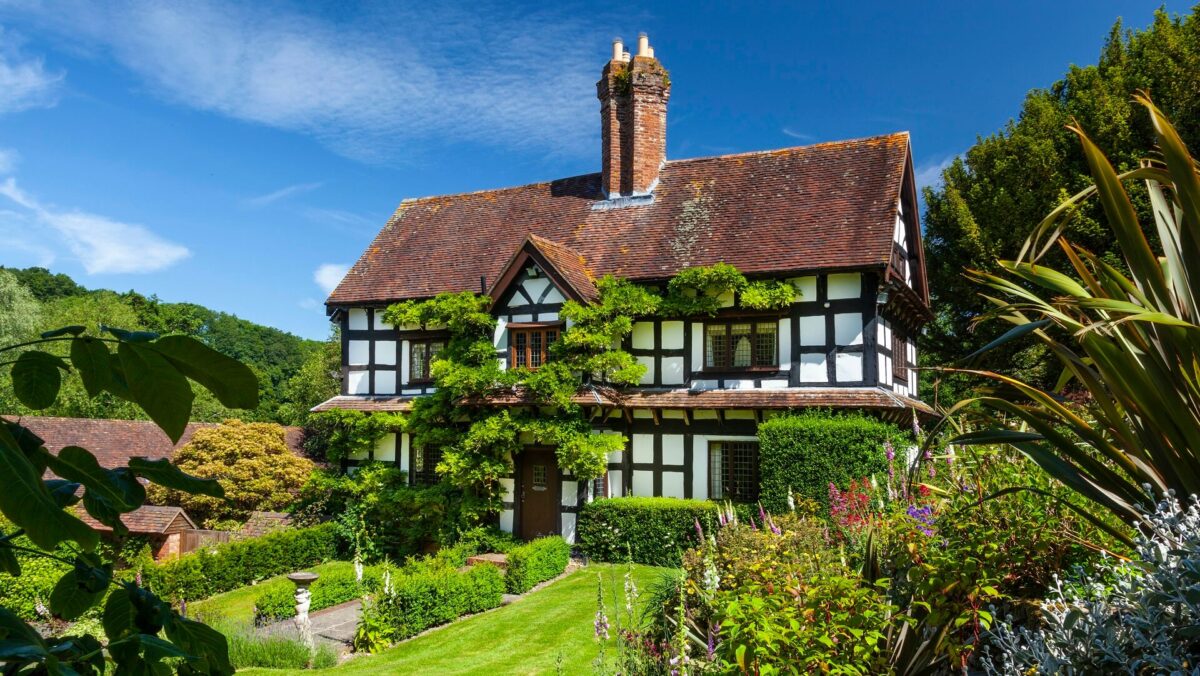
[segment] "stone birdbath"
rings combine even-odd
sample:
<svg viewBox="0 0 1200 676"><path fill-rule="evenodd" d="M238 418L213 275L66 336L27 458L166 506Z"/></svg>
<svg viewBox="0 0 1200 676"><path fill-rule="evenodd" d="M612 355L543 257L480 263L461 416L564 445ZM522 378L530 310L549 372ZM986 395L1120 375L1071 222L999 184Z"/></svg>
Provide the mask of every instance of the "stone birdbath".
<svg viewBox="0 0 1200 676"><path fill-rule="evenodd" d="M294 583L295 587L296 617L295 622L300 634L301 641L311 650L315 649L309 612L311 601L310 585L318 579L319 575L311 572L297 572L288 575L288 579Z"/></svg>

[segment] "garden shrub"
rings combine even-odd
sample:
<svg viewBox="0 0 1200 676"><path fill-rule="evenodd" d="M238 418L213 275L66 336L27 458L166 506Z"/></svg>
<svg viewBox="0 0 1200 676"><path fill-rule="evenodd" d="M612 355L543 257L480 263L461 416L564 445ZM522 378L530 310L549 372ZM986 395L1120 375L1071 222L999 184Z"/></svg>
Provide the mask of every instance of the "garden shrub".
<svg viewBox="0 0 1200 676"><path fill-rule="evenodd" d="M474 549L474 553L506 553L519 544L518 540L510 533L493 526L481 526L466 531L458 535L457 544L467 544Z"/></svg>
<svg viewBox="0 0 1200 676"><path fill-rule="evenodd" d="M760 445L760 495L763 506L774 514L788 509L788 489L804 498L815 500L828 505L830 483L845 489L850 481L887 471L887 462L884 444L890 442L898 446L905 444L902 432L895 426L859 412L843 413L812 411L767 420L757 428Z"/></svg>
<svg viewBox="0 0 1200 676"><path fill-rule="evenodd" d="M699 539L695 525L698 521L705 530L717 525L719 506L713 502L662 497L619 497L597 500L582 506L577 527L577 540L582 550L591 558L607 562L624 562L630 559L637 563L660 566L679 567L683 551L698 545Z"/></svg>
<svg viewBox="0 0 1200 676"><path fill-rule="evenodd" d="M358 581L352 568L336 570L324 573L310 586L311 600L310 611L314 612L356 599L379 588L382 573L378 567L364 568L362 582ZM261 586L262 590L255 598L255 624L261 625L293 617L295 613L295 585L288 580L282 579Z"/></svg>
<svg viewBox="0 0 1200 676"><path fill-rule="evenodd" d="M277 633L267 634L256 631L252 628L238 627L219 627L222 634L227 638L230 661L236 669L259 668L286 669L290 670L311 668L318 669L330 668L337 665L337 653L326 643L317 643L315 650L311 650L297 638Z"/></svg>
<svg viewBox="0 0 1200 676"><path fill-rule="evenodd" d="M517 594L523 593L540 583L554 578L563 573L569 561L571 546L562 537L552 536L535 540L529 543L512 548L507 554L507 565L505 577L505 585L508 593Z"/></svg>
<svg viewBox="0 0 1200 676"><path fill-rule="evenodd" d="M500 569L489 565L475 566L463 572L445 562L434 557L407 565L394 576L373 602L363 609L355 642L356 648L370 650L413 636L431 627L447 623L461 616L499 607L504 591L504 581Z"/></svg>
<svg viewBox="0 0 1200 676"><path fill-rule="evenodd" d="M281 574L292 572L338 558L339 542L335 524L323 524L316 527L279 531L257 538L230 541L211 549L200 550L163 563L147 567L142 572L144 583L157 594L176 600L197 600Z"/></svg>

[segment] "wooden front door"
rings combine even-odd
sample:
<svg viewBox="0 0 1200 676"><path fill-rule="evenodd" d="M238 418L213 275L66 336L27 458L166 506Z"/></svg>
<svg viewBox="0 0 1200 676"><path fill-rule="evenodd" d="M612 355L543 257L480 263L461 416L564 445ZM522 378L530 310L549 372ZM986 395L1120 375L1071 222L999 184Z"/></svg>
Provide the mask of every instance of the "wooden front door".
<svg viewBox="0 0 1200 676"><path fill-rule="evenodd" d="M518 493L519 505L519 520L518 537L527 540L560 533L559 521L560 485L554 449L528 448L519 454L520 466Z"/></svg>

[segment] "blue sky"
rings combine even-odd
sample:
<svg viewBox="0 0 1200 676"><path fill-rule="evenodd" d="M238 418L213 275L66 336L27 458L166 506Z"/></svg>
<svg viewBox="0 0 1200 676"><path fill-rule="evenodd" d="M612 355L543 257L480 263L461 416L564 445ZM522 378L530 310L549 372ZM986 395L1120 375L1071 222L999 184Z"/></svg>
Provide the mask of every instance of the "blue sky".
<svg viewBox="0 0 1200 676"><path fill-rule="evenodd" d="M402 198L506 186L596 171L599 166L599 119L594 84L617 34L631 42L644 30L673 79L668 125L668 157L681 158L781 147L909 129L921 181L934 181L939 167L1014 116L1027 89L1050 84L1072 63L1093 63L1114 19L1145 27L1159 2L849 3L553 3L553 8L471 2L456 8L427 2L370 4L43 2L0 2L0 265L44 265L92 288L137 289L170 301L193 301L312 338L328 334L321 301L344 269L356 259ZM1168 11L1187 12L1186 2L1167 2Z"/></svg>

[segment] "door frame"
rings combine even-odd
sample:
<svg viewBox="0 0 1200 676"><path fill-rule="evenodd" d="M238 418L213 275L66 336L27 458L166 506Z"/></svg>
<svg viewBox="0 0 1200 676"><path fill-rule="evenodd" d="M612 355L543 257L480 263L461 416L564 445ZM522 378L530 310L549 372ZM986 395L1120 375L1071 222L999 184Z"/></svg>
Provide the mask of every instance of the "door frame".
<svg viewBox="0 0 1200 676"><path fill-rule="evenodd" d="M562 535L562 473L557 464L556 451L553 446L522 446L514 463L514 521L513 534L518 538L523 538L523 527L524 511L522 498L524 487L524 469L529 452L545 452L551 455L555 469L556 476L551 489L553 496L553 504L555 509L554 528L551 534Z"/></svg>

